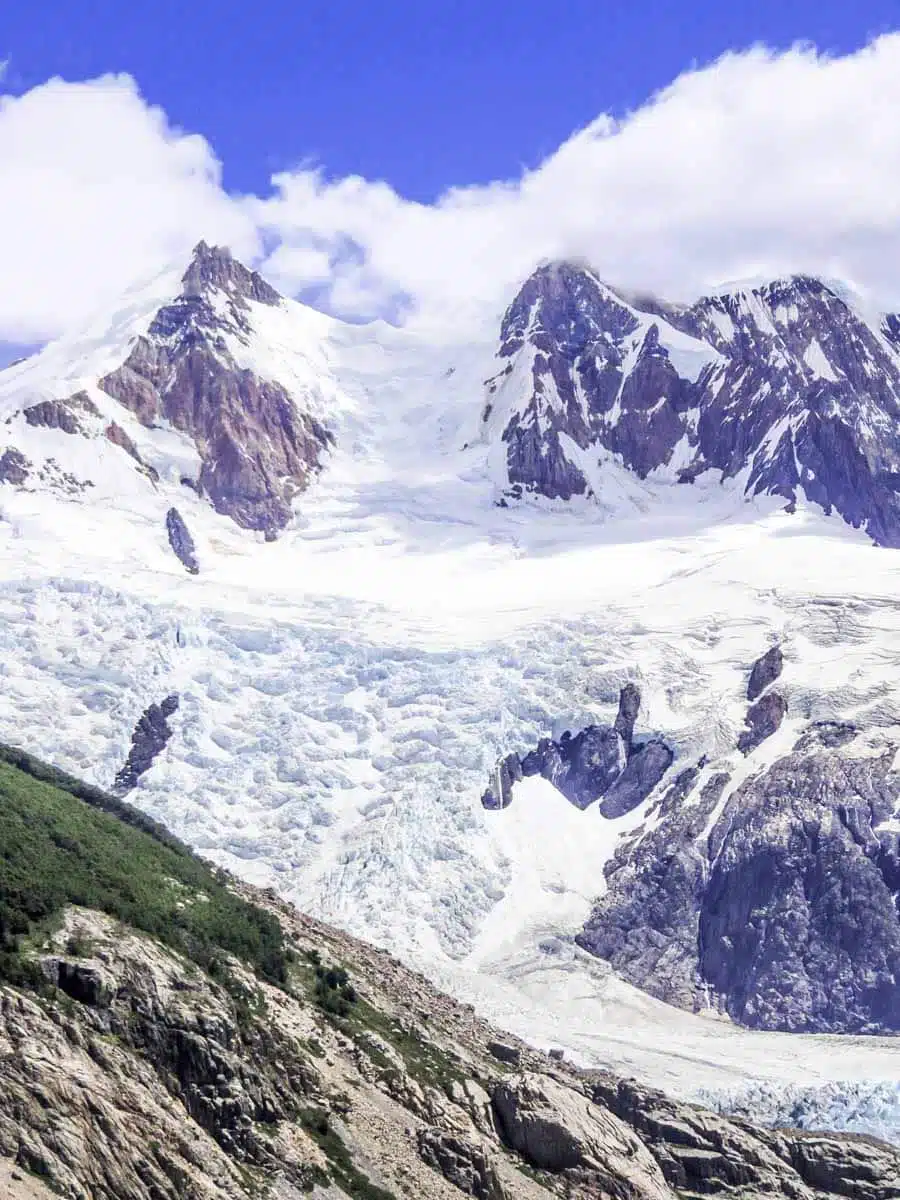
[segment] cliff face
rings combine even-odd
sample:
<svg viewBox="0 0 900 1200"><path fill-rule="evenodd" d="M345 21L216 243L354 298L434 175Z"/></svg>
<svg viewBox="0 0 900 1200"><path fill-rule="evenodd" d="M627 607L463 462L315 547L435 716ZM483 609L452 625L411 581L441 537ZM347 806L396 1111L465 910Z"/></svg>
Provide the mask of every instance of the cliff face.
<svg viewBox="0 0 900 1200"><path fill-rule="evenodd" d="M557 740L542 738L526 755L507 754L493 771L481 803L492 810L515 804L514 785L525 776L541 774L578 808L592 809L591 820L615 820L644 806L640 825L621 839L606 865L593 912L576 940L586 950L609 961L626 980L666 1002L697 1011L714 1007L750 1028L807 1033L892 1033L900 1031L900 845L896 817L900 800L900 776L894 767L898 744L892 731L833 721L804 721L774 755L771 743L790 711L780 680L785 656L776 644L748 667L746 723L729 754L711 752L680 763L662 733L634 737L642 696L632 683L623 688L614 725L592 725Z"/></svg>

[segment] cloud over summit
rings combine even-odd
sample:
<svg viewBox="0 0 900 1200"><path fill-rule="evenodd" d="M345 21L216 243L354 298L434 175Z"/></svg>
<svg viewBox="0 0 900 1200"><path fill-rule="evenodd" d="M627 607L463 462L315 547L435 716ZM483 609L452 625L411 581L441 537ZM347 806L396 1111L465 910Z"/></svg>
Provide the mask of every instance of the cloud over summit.
<svg viewBox="0 0 900 1200"><path fill-rule="evenodd" d="M724 279L801 270L849 279L887 307L900 303L900 35L894 33L849 56L827 59L808 46L777 53L759 46L685 73L624 119L600 115L535 169L516 179L450 190L429 205L407 200L385 183L356 177L329 179L323 170L305 166L275 175L270 196L236 197L224 193L216 154L202 138L173 128L161 112L146 105L127 76L74 84L54 80L20 97L0 100L0 224L0 339L48 337L81 318L122 287L186 252L198 237L228 241L239 254L258 256L260 245L269 248L261 266L283 290L300 295L313 288L334 311L357 318L404 310L409 321L464 333L495 317L538 260L559 257L585 258L611 283L686 299Z"/></svg>

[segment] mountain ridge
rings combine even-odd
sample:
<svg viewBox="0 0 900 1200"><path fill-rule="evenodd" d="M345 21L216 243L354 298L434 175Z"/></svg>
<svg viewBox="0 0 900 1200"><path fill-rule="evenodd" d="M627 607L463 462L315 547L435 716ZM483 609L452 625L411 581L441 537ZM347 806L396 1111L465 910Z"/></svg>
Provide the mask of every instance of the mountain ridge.
<svg viewBox="0 0 900 1200"><path fill-rule="evenodd" d="M900 532L897 490L900 449L892 432L900 416L900 367L890 314L874 329L835 291L816 277L799 275L753 287L738 285L686 305L673 305L648 297L633 297L634 305L584 267L560 263L544 265L526 282L504 316L498 356L506 365L488 384L489 398L482 418L487 434L505 442L505 488L517 499L524 491L562 499L590 493L606 452L643 480L650 475L685 484L714 469L746 494L782 496L791 506L804 499L866 531L880 544L897 545Z"/></svg>

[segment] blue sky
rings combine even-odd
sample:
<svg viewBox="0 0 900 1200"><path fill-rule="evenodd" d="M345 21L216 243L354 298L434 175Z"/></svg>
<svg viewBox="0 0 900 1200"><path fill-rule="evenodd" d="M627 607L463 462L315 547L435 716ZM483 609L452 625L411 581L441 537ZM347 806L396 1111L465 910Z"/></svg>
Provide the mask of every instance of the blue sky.
<svg viewBox="0 0 900 1200"><path fill-rule="evenodd" d="M533 167L575 130L602 112L621 113L638 105L689 66L760 41L779 48L805 38L827 52L843 53L900 24L899 0L754 0L754 4L721 0L570 0L327 0L161 0L135 6L118 0L5 0L0 7L0 59L8 58L6 90L25 91L55 74L74 81L120 70L134 75L148 101L162 106L173 123L205 135L224 164L228 189L264 193L271 173L311 157L336 176L354 173L387 181L409 198L431 200L446 187L515 176L523 165Z"/></svg>
<svg viewBox="0 0 900 1200"><path fill-rule="evenodd" d="M354 321L397 314L447 338L491 331L521 281L544 258L584 259L613 284L686 300L728 278L808 271L846 279L884 308L900 306L900 0L769 0L732 4L719 0L566 0L556 5L534 0L289 0L160 0L139 7L113 0L0 0L0 361L107 313L127 288L185 260L198 238L227 243L284 291Z"/></svg>

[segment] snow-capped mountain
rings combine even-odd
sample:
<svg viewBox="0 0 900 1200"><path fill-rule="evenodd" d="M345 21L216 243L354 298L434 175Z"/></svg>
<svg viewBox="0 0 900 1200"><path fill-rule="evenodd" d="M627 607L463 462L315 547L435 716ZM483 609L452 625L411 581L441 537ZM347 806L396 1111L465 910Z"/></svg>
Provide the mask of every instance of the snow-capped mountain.
<svg viewBox="0 0 900 1200"><path fill-rule="evenodd" d="M348 326L280 296L223 251L199 246L194 258L125 296L117 311L0 374L0 642L3 652L0 736L128 796L214 860L396 953L515 1032L597 1063L614 1063L680 1093L794 1085L833 1091L848 1081L878 1097L880 1130L900 1134L900 1103L884 1099L900 1076L897 1038L785 1038L769 1029L872 1031L897 1028L891 838L900 826L891 767L900 729L898 561L851 521L833 474L829 518L806 482L787 513L785 493L747 482L788 430L799 463L827 417L809 401L825 370L806 340L803 401L792 391L800 333L769 413L762 385L745 411L738 348L755 344L744 313L758 302L738 289L683 311L618 296L579 268L539 270L505 317L498 368L496 329L475 345L383 325ZM894 393L898 322L865 320L833 287L808 283L828 311L847 308L842 350L884 377L845 403L859 455L890 455L889 437L866 441ZM882 958L854 950L838 963L843 1001L827 1007L833 941L846 936L861 880ZM735 471L705 469L710 415L728 394L720 445L759 445ZM786 953L792 900L815 874L835 885L805 892L803 952ZM774 644L783 652L784 673L747 698L752 665ZM815 339L845 389L852 373L821 319ZM738 993L747 966L767 1000L750 1009ZM551 478L560 486L524 504L509 493ZM754 900L751 945L740 944L743 892ZM867 511L867 533L891 541Z"/></svg>
<svg viewBox="0 0 900 1200"><path fill-rule="evenodd" d="M74 494L99 487L108 496L123 497L169 487L190 488L244 528L264 531L270 538L291 519L291 499L307 487L334 438L318 416L325 410L321 363L311 364L302 351L305 343L320 349L306 330L296 328L297 315L264 279L234 260L226 249L199 244L180 283L167 274L137 306L96 339L56 347L3 373L0 390L14 404L6 419L9 444L0 463L1 477L19 487L63 484ZM81 441L76 443L28 434L43 428ZM301 341L279 356L279 340L290 341L300 333ZM253 354L264 344L263 375ZM40 450L53 447L64 452L48 457ZM28 457L29 446L38 452L34 462Z"/></svg>
<svg viewBox="0 0 900 1200"><path fill-rule="evenodd" d="M604 465L612 457L639 477L689 484L711 471L743 494L780 496L791 504L804 499L839 515L883 545L900 545L900 323L896 316L869 318L844 289L804 276L727 289L686 307L617 294L587 269L562 262L541 267L526 283L504 316L499 354L501 368L490 381L483 419L487 436L502 443L498 461L502 486L515 497L527 490L553 498L604 492Z"/></svg>

